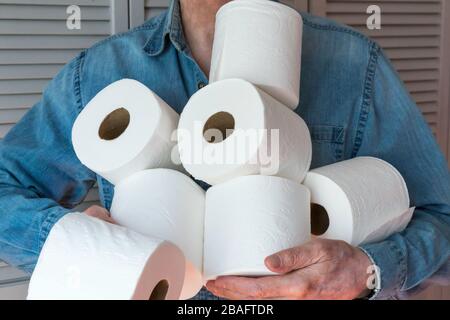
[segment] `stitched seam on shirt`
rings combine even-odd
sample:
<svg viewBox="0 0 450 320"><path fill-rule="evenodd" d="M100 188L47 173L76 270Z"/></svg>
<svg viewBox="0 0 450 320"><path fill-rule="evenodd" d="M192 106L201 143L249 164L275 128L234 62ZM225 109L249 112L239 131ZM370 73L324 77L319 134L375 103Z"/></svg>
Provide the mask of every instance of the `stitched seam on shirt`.
<svg viewBox="0 0 450 320"><path fill-rule="evenodd" d="M373 97L373 86L376 70L380 50L379 46L374 43L372 43L370 50L370 56L365 78L364 89L362 97L362 106L361 104L359 119L356 132L354 145L351 157L356 157L357 154L362 143L364 133L368 118Z"/></svg>
<svg viewBox="0 0 450 320"><path fill-rule="evenodd" d="M82 111L83 105L81 94L81 81L80 76L81 70L81 66L85 56L85 51L84 51L79 55L75 68L74 91L75 92L77 108L79 113Z"/></svg>
<svg viewBox="0 0 450 320"><path fill-rule="evenodd" d="M105 208L110 209L112 204L112 190L108 183L103 177L100 178L102 181L103 201L105 205Z"/></svg>
<svg viewBox="0 0 450 320"><path fill-rule="evenodd" d="M345 128L341 127L343 128L335 128L334 130L335 136L334 140L337 142L335 143L344 144L345 138Z"/></svg>
<svg viewBox="0 0 450 320"><path fill-rule="evenodd" d="M317 143L327 143L344 144L345 137L345 133L346 129L342 126L326 125L310 125L309 130L310 128L310 134L313 141Z"/></svg>
<svg viewBox="0 0 450 320"><path fill-rule="evenodd" d="M47 239L50 232L50 231L56 222L60 218L65 214L69 213L71 211L68 209L62 208L60 213L58 207L55 207L53 211L48 214L42 225L39 235L39 251L42 250L43 247ZM61 212L61 217L60 215Z"/></svg>
<svg viewBox="0 0 450 320"><path fill-rule="evenodd" d="M337 145L336 144L335 151L335 157L337 161L341 161L342 160L343 152L343 145L341 144Z"/></svg>
<svg viewBox="0 0 450 320"><path fill-rule="evenodd" d="M43 223L39 236L39 249L42 249L44 245L45 241L49 234L50 230L52 226L52 222L54 219L54 214L53 212L49 214Z"/></svg>
<svg viewBox="0 0 450 320"><path fill-rule="evenodd" d="M394 242L390 242L390 248L396 255L398 259L400 269L397 274L396 284L395 291L396 293L400 292L401 288L402 288L406 279L406 271L407 273L406 266L406 260L400 249L398 248Z"/></svg>

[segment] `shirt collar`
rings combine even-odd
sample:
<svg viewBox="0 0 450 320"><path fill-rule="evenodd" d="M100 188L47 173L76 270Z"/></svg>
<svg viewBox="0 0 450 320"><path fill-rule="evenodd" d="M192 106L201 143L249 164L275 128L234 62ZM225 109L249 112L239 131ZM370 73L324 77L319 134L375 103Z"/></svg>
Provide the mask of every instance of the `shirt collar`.
<svg viewBox="0 0 450 320"><path fill-rule="evenodd" d="M167 12L154 22L154 30L145 45L144 49L149 55L154 56L159 55L164 49L167 44L166 38L168 37L177 50L182 51L188 50L182 26L180 4L179 0L172 0L171 4Z"/></svg>
<svg viewBox="0 0 450 320"><path fill-rule="evenodd" d="M185 52L190 56L190 52L185 39L182 25L180 5L180 0L172 0L168 11L153 23L154 30L144 46L144 50L151 56L157 56L162 52L167 44L167 36L178 51ZM277 0L273 0L271 1L280 2Z"/></svg>

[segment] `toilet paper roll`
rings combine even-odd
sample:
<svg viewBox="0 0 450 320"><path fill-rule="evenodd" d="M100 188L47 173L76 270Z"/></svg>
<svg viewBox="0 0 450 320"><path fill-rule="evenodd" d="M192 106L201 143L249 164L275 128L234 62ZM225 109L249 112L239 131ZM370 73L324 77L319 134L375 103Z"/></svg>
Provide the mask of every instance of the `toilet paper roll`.
<svg viewBox="0 0 450 320"><path fill-rule="evenodd" d="M136 172L146 169L158 167L179 169L172 159L172 152L177 141L171 141L171 137L178 124L179 115L153 92L144 85L135 80L125 79L113 83L101 91L87 104L74 123L72 134L72 140L75 152L82 163L90 169L114 184Z"/></svg>
<svg viewBox="0 0 450 320"><path fill-rule="evenodd" d="M299 13L292 9L279 3L265 0L239 0L230 2L222 7L217 14L210 75L210 82L233 78L239 78L244 79L256 85L291 109L296 109L299 103L301 59L303 21Z"/></svg>
<svg viewBox="0 0 450 320"><path fill-rule="evenodd" d="M311 161L312 150L310 133L304 121L295 113L282 105L270 96L247 81L235 79L229 79L209 85L192 96L181 115L178 130L178 144L181 160L185 169L196 178L204 181L212 185L218 184L239 176L257 174L279 176L302 182L309 168Z"/></svg>
<svg viewBox="0 0 450 320"><path fill-rule="evenodd" d="M178 248L168 242L144 236L128 229L79 213L71 213L60 219L51 230L40 255L35 269L31 279L28 294L28 300L155 300L166 299L171 300L179 298L184 278L184 256Z"/></svg>
<svg viewBox="0 0 450 320"><path fill-rule="evenodd" d="M307 176L303 184L311 190L312 211L311 215L312 221L312 231L314 235L325 238L343 240L355 246L363 244L382 240L394 233L402 231L410 221L414 210L409 208L410 201L406 184L401 175L393 166L382 160L370 157L360 157L312 170Z"/></svg>
<svg viewBox="0 0 450 320"><path fill-rule="evenodd" d="M306 187L296 182L277 177L265 176L247 176L237 178L228 182L213 187L208 190L206 198L204 269L205 279L210 280L220 276L232 275L247 276L260 276L273 274L265 266L264 261L266 257L282 250L292 248L307 242L310 238L310 194Z"/></svg>
<svg viewBox="0 0 450 320"><path fill-rule="evenodd" d="M196 295L201 289L203 284L202 277L203 245L204 211L205 193L193 180L177 171L162 169L155 169L139 172L124 180L116 186L115 193L111 209L111 215L119 224L144 234L150 235L170 241L181 248L187 258L185 281L180 299L187 299Z"/></svg>

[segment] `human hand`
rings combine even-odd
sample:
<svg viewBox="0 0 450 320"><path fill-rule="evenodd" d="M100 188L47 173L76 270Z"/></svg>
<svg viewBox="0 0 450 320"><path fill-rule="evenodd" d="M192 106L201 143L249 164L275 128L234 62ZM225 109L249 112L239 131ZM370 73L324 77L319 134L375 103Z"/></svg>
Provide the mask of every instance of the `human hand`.
<svg viewBox="0 0 450 320"><path fill-rule="evenodd" d="M85 210L84 213L89 216L103 220L109 223L116 224L117 224L111 217L109 212L105 208L95 205L94 205Z"/></svg>
<svg viewBox="0 0 450 320"><path fill-rule="evenodd" d="M358 298L369 295L368 284L369 276L368 272L371 262L368 256L361 250L342 241L321 239L317 238L302 246L280 252L265 259L265 263L268 268L279 275L258 278L238 277L223 277L213 281L209 281L206 286L212 293L220 297L236 300L261 299L303 300L310 299L342 300Z"/></svg>

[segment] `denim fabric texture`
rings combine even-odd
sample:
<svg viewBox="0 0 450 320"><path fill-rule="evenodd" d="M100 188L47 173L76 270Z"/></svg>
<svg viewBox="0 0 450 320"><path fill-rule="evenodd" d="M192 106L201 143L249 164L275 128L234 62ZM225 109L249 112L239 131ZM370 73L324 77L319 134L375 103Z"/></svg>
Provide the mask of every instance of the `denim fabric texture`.
<svg viewBox="0 0 450 320"><path fill-rule="evenodd" d="M384 299L396 297L405 298L436 275L443 283L450 278L448 264L450 253L450 176L447 163L422 115L379 45L353 29L325 19L302 13L304 24L300 104L296 111L307 123L313 139L313 168L360 156L378 157L394 165L405 178L410 194L411 206L417 207L413 219L407 229L380 242L361 247L380 269L380 289L375 298ZM168 11L126 33L115 35L84 51L64 67L47 87L41 99L8 134L0 143L0 259L31 273L36 263L41 249L52 226L62 217L83 201L89 189L98 181L102 204L109 210L114 192L113 186L80 163L72 147L71 132L74 121L86 104L102 89L113 82L125 78L136 79L152 89L177 112L181 113L189 98L209 81L193 59L184 37L181 23L179 2L175 0ZM205 291L196 298L212 298Z"/></svg>

